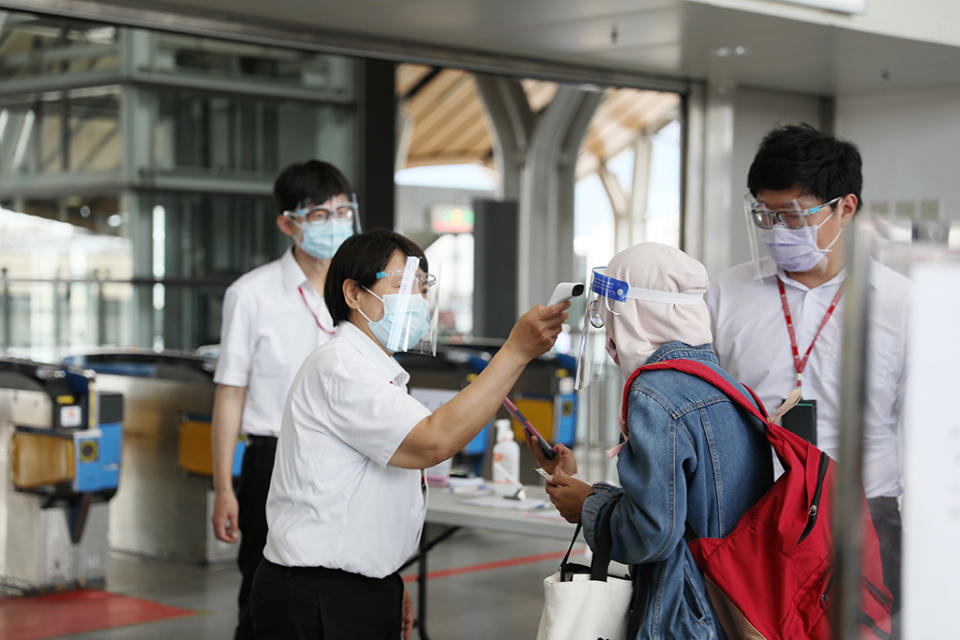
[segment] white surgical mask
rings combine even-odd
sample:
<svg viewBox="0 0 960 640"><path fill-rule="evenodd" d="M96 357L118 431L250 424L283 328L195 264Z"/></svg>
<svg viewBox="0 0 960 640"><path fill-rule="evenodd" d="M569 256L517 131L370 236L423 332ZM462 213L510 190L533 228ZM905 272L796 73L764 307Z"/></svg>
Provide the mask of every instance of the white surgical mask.
<svg viewBox="0 0 960 640"><path fill-rule="evenodd" d="M431 321L430 307L428 301L421 295L405 293L387 294L382 298L365 287L368 292L383 303L384 311L383 317L377 321L372 321L358 308L359 313L367 320L369 328L381 345L390 351L404 351L420 342L430 329ZM399 343L390 345L390 337L398 323ZM406 298L406 311L398 314L398 303L402 297Z"/></svg>
<svg viewBox="0 0 960 640"><path fill-rule="evenodd" d="M329 220L296 223L303 233L302 240L298 243L304 251L315 258L322 260L331 259L341 244L354 234L354 229L352 220L329 219Z"/></svg>
<svg viewBox="0 0 960 640"><path fill-rule="evenodd" d="M790 272L806 272L817 266L832 249L842 233L842 228L825 249L819 249L817 242L818 231L835 213L831 210L831 214L818 225L793 229L777 226L771 229L757 229L758 237L775 263L785 271Z"/></svg>

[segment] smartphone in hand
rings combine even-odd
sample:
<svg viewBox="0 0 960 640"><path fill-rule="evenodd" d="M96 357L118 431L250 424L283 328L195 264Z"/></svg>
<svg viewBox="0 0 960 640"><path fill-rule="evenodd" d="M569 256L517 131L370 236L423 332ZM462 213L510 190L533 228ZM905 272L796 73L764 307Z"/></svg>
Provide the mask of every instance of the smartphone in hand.
<svg viewBox="0 0 960 640"><path fill-rule="evenodd" d="M509 398L504 398L503 404L512 418L519 423L528 439L532 436L537 436L538 446L546 459L551 460L555 459L556 453L549 445L543 437L523 415Z"/></svg>

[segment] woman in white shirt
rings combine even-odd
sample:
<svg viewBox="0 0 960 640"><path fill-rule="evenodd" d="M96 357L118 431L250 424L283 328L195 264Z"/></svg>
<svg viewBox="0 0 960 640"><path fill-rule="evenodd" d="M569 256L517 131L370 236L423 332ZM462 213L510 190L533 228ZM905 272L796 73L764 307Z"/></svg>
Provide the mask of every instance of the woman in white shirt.
<svg viewBox="0 0 960 640"><path fill-rule="evenodd" d="M426 512L426 488L421 470L449 458L465 446L492 417L528 362L553 347L570 303L533 308L518 320L505 344L473 383L432 413L406 392L409 376L391 356L388 337L396 323L421 336L430 323L420 304L433 282L423 250L406 238L390 231L374 230L349 238L333 258L325 286L325 299L337 329L334 337L311 354L298 372L287 398L267 505L268 539L252 590L253 625L258 638L386 639L409 635L413 620L411 604L397 572L402 563L416 552ZM407 312L397 316L393 302L403 298L398 276L411 256L420 262L410 290L400 307Z"/></svg>

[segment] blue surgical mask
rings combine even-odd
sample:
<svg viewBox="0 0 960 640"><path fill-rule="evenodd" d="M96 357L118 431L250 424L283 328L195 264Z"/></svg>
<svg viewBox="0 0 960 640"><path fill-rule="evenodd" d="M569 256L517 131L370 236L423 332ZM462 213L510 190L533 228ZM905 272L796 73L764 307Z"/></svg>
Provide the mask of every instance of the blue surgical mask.
<svg viewBox="0 0 960 640"><path fill-rule="evenodd" d="M388 294L382 297L365 288L372 295L382 302L384 307L384 315L379 321L372 321L359 309L360 314L368 321L368 327L382 346L391 352L404 351L418 344L431 328L431 315L428 300L422 296L415 294ZM406 301L406 310L402 313L398 310L404 297ZM390 340L393 334L394 342Z"/></svg>
<svg viewBox="0 0 960 640"><path fill-rule="evenodd" d="M842 228L826 248L820 249L817 242L817 233L820 227L827 222L833 213L817 226L807 226L797 229L779 227L758 230L758 238L776 264L787 272L805 272L814 268L832 249L842 232Z"/></svg>
<svg viewBox="0 0 960 640"><path fill-rule="evenodd" d="M323 260L332 258L341 244L354 234L353 220L328 219L328 220L309 222L302 222L297 225L302 231L303 238L298 244L305 252L315 258Z"/></svg>

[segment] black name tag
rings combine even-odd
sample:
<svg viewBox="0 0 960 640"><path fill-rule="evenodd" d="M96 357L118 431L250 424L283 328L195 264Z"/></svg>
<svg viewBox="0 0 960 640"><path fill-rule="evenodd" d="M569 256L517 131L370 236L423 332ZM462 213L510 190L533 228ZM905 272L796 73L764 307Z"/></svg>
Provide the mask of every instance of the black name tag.
<svg viewBox="0 0 960 640"><path fill-rule="evenodd" d="M783 416L781 423L783 427L815 445L817 444L817 415L816 400L810 399L801 399L797 404Z"/></svg>

